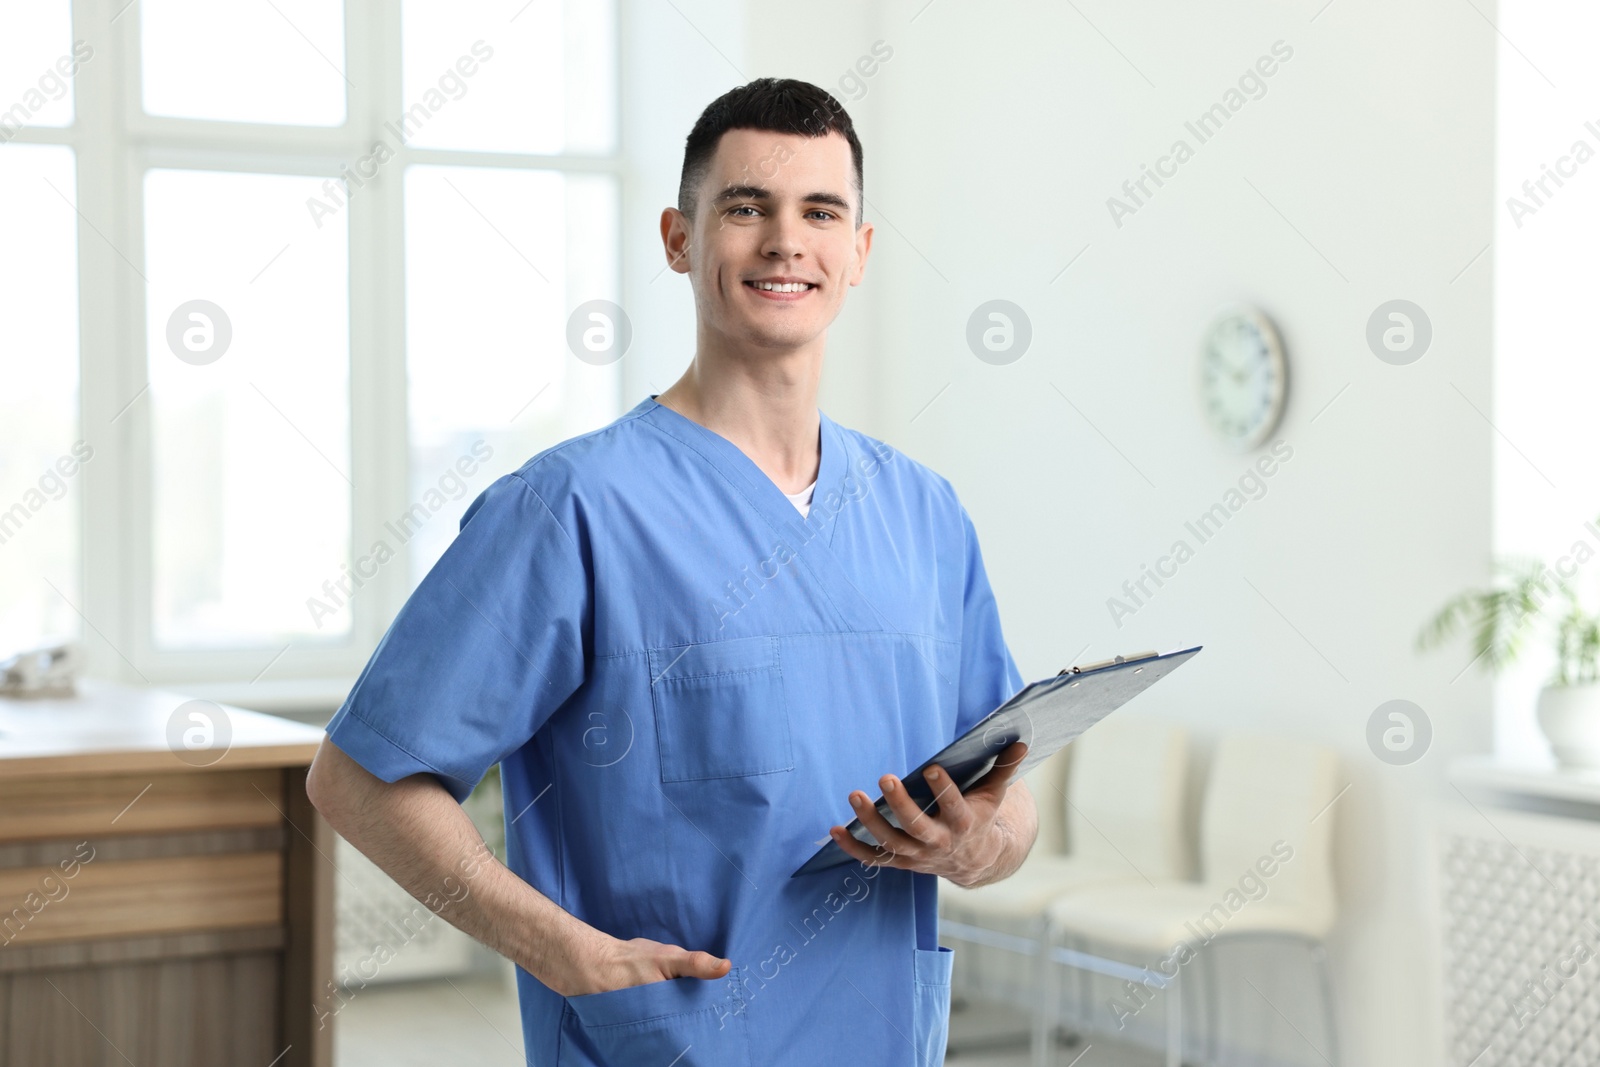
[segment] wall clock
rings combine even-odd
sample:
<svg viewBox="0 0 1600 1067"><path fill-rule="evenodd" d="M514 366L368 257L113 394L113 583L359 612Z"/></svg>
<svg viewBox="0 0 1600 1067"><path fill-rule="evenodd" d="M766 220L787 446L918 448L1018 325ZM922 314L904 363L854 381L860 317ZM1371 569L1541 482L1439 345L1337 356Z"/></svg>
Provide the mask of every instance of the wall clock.
<svg viewBox="0 0 1600 1067"><path fill-rule="evenodd" d="M1199 388L1202 405L1210 427L1227 445L1241 452L1261 444L1280 422L1287 398L1287 362L1281 338L1274 324L1255 308L1240 306L1225 311L1211 325L1202 339Z"/></svg>

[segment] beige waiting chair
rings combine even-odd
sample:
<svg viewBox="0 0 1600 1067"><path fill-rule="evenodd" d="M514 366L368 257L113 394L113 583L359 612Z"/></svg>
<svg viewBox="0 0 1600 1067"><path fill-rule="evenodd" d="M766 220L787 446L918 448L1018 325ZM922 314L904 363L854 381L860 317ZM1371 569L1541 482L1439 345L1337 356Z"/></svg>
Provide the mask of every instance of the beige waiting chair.
<svg viewBox="0 0 1600 1067"><path fill-rule="evenodd" d="M1188 759L1187 734L1177 725L1145 718L1112 716L1098 724L1027 777L1041 819L1039 841L1018 871L1003 881L971 890L941 882L941 932L948 937L1034 957L1031 1040L1036 1064L1047 1061L1057 1008L1053 979L1055 969L1045 954L1056 938L1050 926L1050 906L1061 894L1101 887L1159 884L1188 876L1189 866L1181 821Z"/></svg>
<svg viewBox="0 0 1600 1067"><path fill-rule="evenodd" d="M1337 915L1331 852L1335 802L1339 795L1337 757L1330 750L1294 740L1259 736L1235 736L1222 739L1213 758L1202 814L1199 882L1169 879L1153 885L1095 887L1061 897L1050 905L1048 928L1059 935L1071 935L1124 948L1145 959L1178 960L1164 970L1186 971L1174 949L1181 941L1212 966L1207 950L1213 940L1279 937L1301 941L1309 947L1321 989L1332 1063L1338 1063L1332 990L1323 943ZM1215 983L1210 980L1208 1046L1213 1059L1216 1052ZM1168 985L1169 1021L1181 1024L1182 1001ZM1168 1064L1177 1065L1179 1041L1169 1032Z"/></svg>

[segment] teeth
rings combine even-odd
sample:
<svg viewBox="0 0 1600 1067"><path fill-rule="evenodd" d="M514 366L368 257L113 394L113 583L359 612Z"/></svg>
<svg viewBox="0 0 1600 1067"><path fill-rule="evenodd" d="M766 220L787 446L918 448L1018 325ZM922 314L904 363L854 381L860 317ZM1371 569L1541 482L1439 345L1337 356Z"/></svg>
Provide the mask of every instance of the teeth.
<svg viewBox="0 0 1600 1067"><path fill-rule="evenodd" d="M806 283L788 283L780 284L760 281L752 283L755 287L768 291L783 292L799 292L811 287Z"/></svg>

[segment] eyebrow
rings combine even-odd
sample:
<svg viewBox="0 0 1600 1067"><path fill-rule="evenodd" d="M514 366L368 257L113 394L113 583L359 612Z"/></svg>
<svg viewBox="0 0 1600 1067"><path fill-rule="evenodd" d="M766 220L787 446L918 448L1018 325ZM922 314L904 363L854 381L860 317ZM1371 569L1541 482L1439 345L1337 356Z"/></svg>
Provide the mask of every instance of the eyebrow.
<svg viewBox="0 0 1600 1067"><path fill-rule="evenodd" d="M746 184L734 184L726 187L712 201L713 205L736 199L748 199L762 201L772 200L772 194L764 187ZM849 202L835 193L818 191L810 193L802 198L802 203L823 204L835 207L849 214L852 206Z"/></svg>

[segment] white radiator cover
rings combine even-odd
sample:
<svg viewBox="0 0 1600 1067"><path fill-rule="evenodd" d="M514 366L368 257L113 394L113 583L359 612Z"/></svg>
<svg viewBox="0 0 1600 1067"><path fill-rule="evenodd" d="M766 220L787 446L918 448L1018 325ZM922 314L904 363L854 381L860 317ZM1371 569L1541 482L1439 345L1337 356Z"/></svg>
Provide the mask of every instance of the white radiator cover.
<svg viewBox="0 0 1600 1067"><path fill-rule="evenodd" d="M1533 1067L1600 1064L1600 910L1600 822L1481 807L1454 812L1441 820L1436 841L1436 870L1439 881L1446 1062L1453 1067Z"/></svg>

